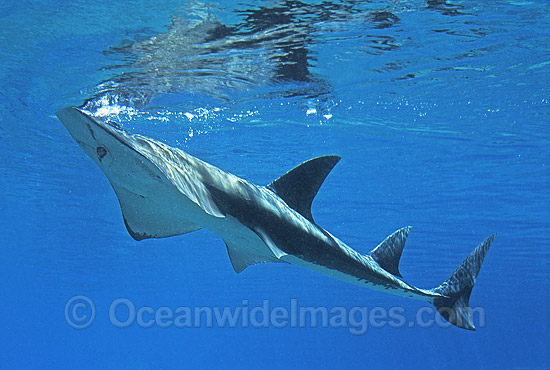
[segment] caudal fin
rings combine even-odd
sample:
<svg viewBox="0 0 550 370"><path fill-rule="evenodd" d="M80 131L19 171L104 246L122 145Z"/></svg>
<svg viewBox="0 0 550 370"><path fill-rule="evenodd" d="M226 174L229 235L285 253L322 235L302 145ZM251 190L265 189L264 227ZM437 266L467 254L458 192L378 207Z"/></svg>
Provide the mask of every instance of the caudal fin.
<svg viewBox="0 0 550 370"><path fill-rule="evenodd" d="M470 313L469 306L469 298L484 259L496 235L494 233L474 249L468 257L466 257L459 267L440 285L432 290L446 297L436 298L433 303L439 313L449 322L458 327L470 330L475 330L473 319Z"/></svg>

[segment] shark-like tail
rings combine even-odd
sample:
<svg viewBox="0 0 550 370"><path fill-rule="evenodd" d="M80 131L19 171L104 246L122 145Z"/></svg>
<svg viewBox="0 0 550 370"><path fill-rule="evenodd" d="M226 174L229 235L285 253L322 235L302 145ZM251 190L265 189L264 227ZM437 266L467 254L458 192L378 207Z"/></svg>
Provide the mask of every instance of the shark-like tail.
<svg viewBox="0 0 550 370"><path fill-rule="evenodd" d="M475 330L475 328L469 308L469 298L484 259L496 235L494 233L474 249L468 257L466 257L459 267L439 286L432 290L446 297L435 299L433 303L439 313L448 321L458 327L470 330Z"/></svg>

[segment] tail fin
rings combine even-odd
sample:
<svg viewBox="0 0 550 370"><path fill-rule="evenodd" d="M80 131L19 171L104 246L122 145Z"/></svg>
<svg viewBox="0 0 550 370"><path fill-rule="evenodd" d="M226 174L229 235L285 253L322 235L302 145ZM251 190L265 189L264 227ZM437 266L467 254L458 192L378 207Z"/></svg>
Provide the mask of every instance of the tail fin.
<svg viewBox="0 0 550 370"><path fill-rule="evenodd" d="M471 253L451 275L439 286L432 290L446 297L435 299L433 303L439 313L444 318L455 326L470 330L475 330L472 317L469 308L469 298L484 259L496 235L494 233L478 246Z"/></svg>

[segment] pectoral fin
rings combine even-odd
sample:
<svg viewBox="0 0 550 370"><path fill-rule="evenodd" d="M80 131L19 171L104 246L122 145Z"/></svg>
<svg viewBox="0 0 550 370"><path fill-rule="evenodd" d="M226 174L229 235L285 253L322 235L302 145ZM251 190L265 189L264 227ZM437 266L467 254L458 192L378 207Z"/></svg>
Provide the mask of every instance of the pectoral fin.
<svg viewBox="0 0 550 370"><path fill-rule="evenodd" d="M183 234L201 229L202 227L192 222L185 218L183 213L179 212L179 209L171 209L160 206L157 199L152 199L147 196L136 194L118 185L113 185L116 194L120 205L125 225L130 235L136 240L141 240L149 238L160 238Z"/></svg>

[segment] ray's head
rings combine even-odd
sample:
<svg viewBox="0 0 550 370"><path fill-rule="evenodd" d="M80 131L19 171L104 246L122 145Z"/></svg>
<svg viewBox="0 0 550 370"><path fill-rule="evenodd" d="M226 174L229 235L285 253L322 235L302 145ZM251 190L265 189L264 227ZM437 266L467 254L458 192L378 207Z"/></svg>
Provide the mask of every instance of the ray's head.
<svg viewBox="0 0 550 370"><path fill-rule="evenodd" d="M110 167L113 163L113 156L112 149L124 143L124 131L117 125L109 121L105 122L98 120L81 109L74 107L67 107L56 112L56 115L66 128L70 134L92 160L101 167Z"/></svg>
<svg viewBox="0 0 550 370"><path fill-rule="evenodd" d="M122 188L142 196L155 188L152 186L160 181L163 175L156 165L150 159L155 153L151 152L155 140L132 134L124 130L118 125L110 121L105 122L92 116L85 111L75 107L66 107L55 113L77 143L105 174L116 191Z"/></svg>

